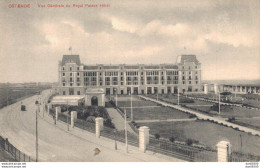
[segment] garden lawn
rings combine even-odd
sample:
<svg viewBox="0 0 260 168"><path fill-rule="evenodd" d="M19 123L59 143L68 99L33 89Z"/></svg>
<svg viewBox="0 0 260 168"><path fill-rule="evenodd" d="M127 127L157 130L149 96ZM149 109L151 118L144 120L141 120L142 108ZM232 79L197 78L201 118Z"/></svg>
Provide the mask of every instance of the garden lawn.
<svg viewBox="0 0 260 168"><path fill-rule="evenodd" d="M236 119L235 122L235 123L239 124L243 124L245 126L255 129L260 130L260 118L238 118L240 119Z"/></svg>
<svg viewBox="0 0 260 168"><path fill-rule="evenodd" d="M241 118L245 118L260 117L260 112L259 110L249 109L244 107L230 106L221 106L221 113L220 111L221 117L227 118L234 117Z"/></svg>
<svg viewBox="0 0 260 168"><path fill-rule="evenodd" d="M150 129L150 134L155 135L153 134L159 133L161 137L168 139L173 136L175 140L182 141L186 141L187 138L199 141L199 143L208 146L215 148L216 145L219 141L227 139L231 142L232 150L241 152L241 143L240 134L242 139L242 153L250 153L255 155L259 155L260 147L260 137L254 136L243 132L237 131L231 128L212 123L206 121L196 120L198 121L180 122L171 122L149 123L141 123L137 125L142 126L148 126Z"/></svg>
<svg viewBox="0 0 260 168"><path fill-rule="evenodd" d="M156 106L159 104L149 101L133 101L132 103L132 107L136 107L151 106ZM117 103L118 107L122 107L120 108L127 107L131 107L131 102L129 101L130 102L126 101L128 102L124 101L118 101Z"/></svg>
<svg viewBox="0 0 260 168"><path fill-rule="evenodd" d="M158 106L159 107L147 108L133 108L133 116L134 120L158 120L175 119L180 119L189 118L190 115L185 113L171 108ZM131 117L131 109L129 108L126 109L127 115L127 116Z"/></svg>

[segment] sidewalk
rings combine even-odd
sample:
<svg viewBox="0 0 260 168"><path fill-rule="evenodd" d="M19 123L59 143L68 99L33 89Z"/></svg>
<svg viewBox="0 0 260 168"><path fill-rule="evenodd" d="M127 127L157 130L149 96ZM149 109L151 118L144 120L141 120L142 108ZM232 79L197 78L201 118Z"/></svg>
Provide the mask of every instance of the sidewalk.
<svg viewBox="0 0 260 168"><path fill-rule="evenodd" d="M146 153L143 153L136 147L128 145L128 152L127 154L125 148L125 144L120 142L117 142L117 150L115 150L115 141L111 139L103 137L97 138L95 134L89 132L78 128L77 127L71 128L71 126L69 131L67 131L67 124L61 121L58 121L56 126L55 124L55 129L59 129L61 131L84 141L88 142L93 143L93 149L97 147L98 148L103 152L107 153L107 156L111 156L111 160L108 161L138 161L145 162L149 161L156 162L164 162L168 161L179 162L183 162L183 160L178 159L156 153L156 154L147 150ZM53 120L51 116L49 115L44 115L47 116L43 119L41 115L41 117L44 121L50 124L53 124ZM116 157L114 158L112 153L108 151L115 152L116 152L120 154L120 156L129 158L127 160ZM104 148L107 150L102 150L102 148Z"/></svg>
<svg viewBox="0 0 260 168"><path fill-rule="evenodd" d="M125 128L125 121L124 119L115 108L106 108L108 113L111 118L113 123L115 124L116 129L120 131L120 130L124 130ZM129 125L127 121L127 130L131 133L135 134L135 133Z"/></svg>
<svg viewBox="0 0 260 168"><path fill-rule="evenodd" d="M171 122L186 121L194 121L198 119L194 118L191 118L193 119L186 118L188 119L173 119L159 120L135 120L135 123L146 123L161 122Z"/></svg>

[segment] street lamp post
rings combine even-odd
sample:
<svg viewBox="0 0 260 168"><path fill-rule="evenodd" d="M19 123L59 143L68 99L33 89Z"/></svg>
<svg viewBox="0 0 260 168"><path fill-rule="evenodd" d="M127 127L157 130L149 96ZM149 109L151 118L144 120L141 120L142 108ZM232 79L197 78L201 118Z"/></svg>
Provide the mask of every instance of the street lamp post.
<svg viewBox="0 0 260 168"><path fill-rule="evenodd" d="M115 150L117 150L117 146L116 135L116 130L114 130L114 134L115 146Z"/></svg>
<svg viewBox="0 0 260 168"><path fill-rule="evenodd" d="M7 85L7 103L6 101L8 107L8 103L10 102L8 102L9 96L9 89Z"/></svg>
<svg viewBox="0 0 260 168"><path fill-rule="evenodd" d="M219 104L218 102L219 106L219 117L220 115L220 91L219 94Z"/></svg>
<svg viewBox="0 0 260 168"><path fill-rule="evenodd" d="M44 103L42 93L41 91L40 104L41 105L42 105L43 119L44 117Z"/></svg>
<svg viewBox="0 0 260 168"><path fill-rule="evenodd" d="M237 85L235 85L235 101L236 99L236 95L237 89Z"/></svg>
<svg viewBox="0 0 260 168"><path fill-rule="evenodd" d="M117 91L116 93L116 108L117 106Z"/></svg>
<svg viewBox="0 0 260 168"><path fill-rule="evenodd" d="M240 133L240 137L241 147L241 153L242 151L242 135Z"/></svg>
<svg viewBox="0 0 260 168"><path fill-rule="evenodd" d="M68 117L69 113L68 106L68 98L67 101L67 128L69 132L69 126Z"/></svg>
<svg viewBox="0 0 260 168"><path fill-rule="evenodd" d="M39 105L39 101L37 100L36 99L35 103L37 107L36 114L36 162L38 162L38 119Z"/></svg>
<svg viewBox="0 0 260 168"><path fill-rule="evenodd" d="M132 93L130 93L131 95L131 121L133 121L133 108L132 105L133 107L132 102Z"/></svg>
<svg viewBox="0 0 260 168"><path fill-rule="evenodd" d="M44 119L44 115L46 108L45 110L45 105L46 103L44 99L43 102L43 117Z"/></svg>
<svg viewBox="0 0 260 168"><path fill-rule="evenodd" d="M177 89L178 91L178 106L179 104L179 88Z"/></svg>
<svg viewBox="0 0 260 168"><path fill-rule="evenodd" d="M126 111L124 106L124 111L125 125L125 139L126 149L126 153L128 153L128 146L127 133L127 126L126 115Z"/></svg>

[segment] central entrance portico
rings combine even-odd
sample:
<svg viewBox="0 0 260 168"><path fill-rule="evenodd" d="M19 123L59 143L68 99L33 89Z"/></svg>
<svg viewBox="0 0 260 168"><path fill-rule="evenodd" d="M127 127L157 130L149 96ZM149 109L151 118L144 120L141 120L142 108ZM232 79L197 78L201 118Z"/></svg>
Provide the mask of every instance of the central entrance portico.
<svg viewBox="0 0 260 168"><path fill-rule="evenodd" d="M99 88L90 88L86 90L85 103L85 105L90 106L94 106L92 105L99 106L105 106L105 93L103 89Z"/></svg>

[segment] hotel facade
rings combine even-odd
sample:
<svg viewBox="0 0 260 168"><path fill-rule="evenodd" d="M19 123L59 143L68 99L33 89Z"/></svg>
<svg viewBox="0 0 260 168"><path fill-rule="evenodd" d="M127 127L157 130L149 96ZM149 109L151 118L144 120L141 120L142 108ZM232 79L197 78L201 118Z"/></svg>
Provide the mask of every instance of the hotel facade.
<svg viewBox="0 0 260 168"><path fill-rule="evenodd" d="M176 63L168 64L147 65L143 64L129 65L125 64L109 65L100 64L94 65L87 65L80 63L80 55L63 55L62 61L59 62L58 71L59 80L57 89L60 95L84 95L87 89L92 88L103 88L106 95L113 94L127 94L131 93L136 94L161 94L178 93L178 88L180 93L193 92L202 92L201 81L201 64L197 59L195 55L182 55L177 57Z"/></svg>

